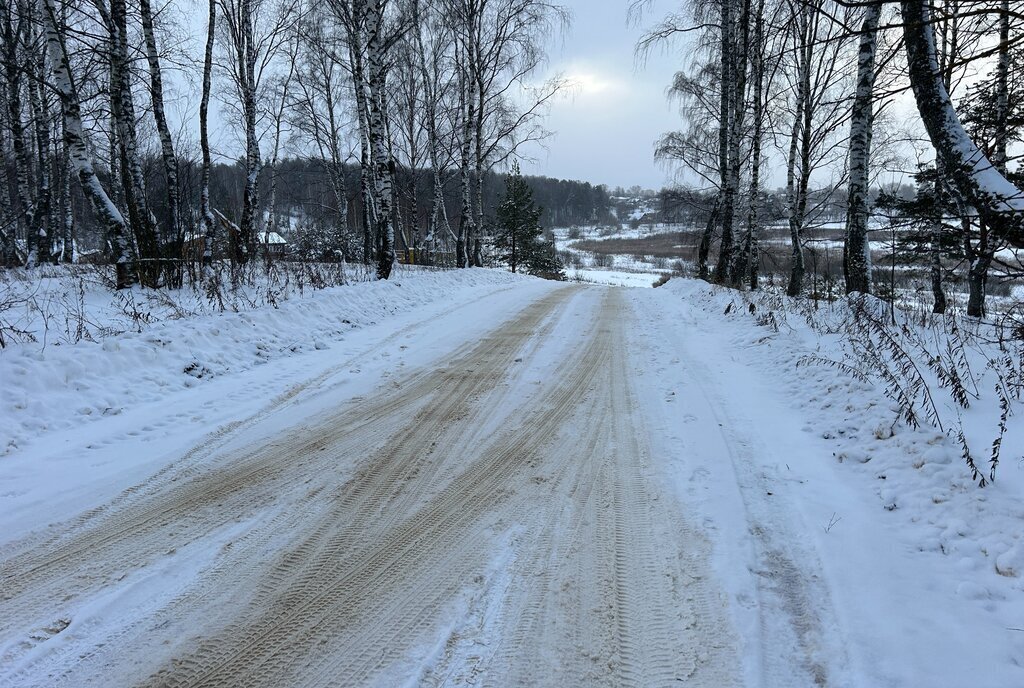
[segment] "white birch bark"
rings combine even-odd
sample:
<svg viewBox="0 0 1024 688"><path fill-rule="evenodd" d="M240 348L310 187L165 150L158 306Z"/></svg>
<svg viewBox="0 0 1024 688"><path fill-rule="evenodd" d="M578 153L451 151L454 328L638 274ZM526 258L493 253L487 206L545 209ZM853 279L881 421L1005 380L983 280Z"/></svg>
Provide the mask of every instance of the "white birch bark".
<svg viewBox="0 0 1024 688"><path fill-rule="evenodd" d="M750 163L749 203L746 221L746 228L734 270L733 281L737 287L745 283L754 291L759 285L759 209L761 193L760 171L762 159L764 123L765 75L765 61L764 22L765 0L759 0L754 21L754 35L749 51L750 68L753 77L752 98L752 120L751 139L749 155Z"/></svg>
<svg viewBox="0 0 1024 688"><path fill-rule="evenodd" d="M363 263L368 265L373 261L375 254L374 234L377 224L377 210L374 190L376 185L369 129L370 116L365 71L365 61L363 45L363 35L366 12L365 0L354 0L348 14L344 19L350 58L350 67L356 104L360 154L360 191L362 202Z"/></svg>
<svg viewBox="0 0 1024 688"><path fill-rule="evenodd" d="M475 214L472 201L471 154L473 147L475 101L471 88L471 42L465 41L460 52L462 61L459 74L460 96L460 128L461 132L460 151L460 197L461 203L459 229L456 245L456 267L470 267L468 244L475 232Z"/></svg>
<svg viewBox="0 0 1024 688"><path fill-rule="evenodd" d="M243 265L248 261L255 247L255 234L257 230L258 192L258 180L261 169L261 157L257 135L256 68L256 53L253 8L253 0L240 0L239 35L236 49L246 143L246 175L243 194L243 205L234 259Z"/></svg>
<svg viewBox="0 0 1024 688"><path fill-rule="evenodd" d="M367 52L369 96L369 131L374 161L378 234L377 276L381 279L389 279L395 258L394 247L395 230L393 206L393 181L387 142L385 106L386 96L384 21L384 3L380 0L367 0L366 7Z"/></svg>
<svg viewBox="0 0 1024 688"><path fill-rule="evenodd" d="M849 175L847 224L844 245L844 268L846 293L858 292L871 293L871 267L868 234L868 215L867 198L869 179L869 165L874 113L873 106L877 41L877 31L882 9L881 2L866 6L862 25L858 56L857 86L851 112L849 155Z"/></svg>
<svg viewBox="0 0 1024 688"><path fill-rule="evenodd" d="M137 268L141 284L148 287L158 287L161 272L160 251L155 220L148 207L145 179L138 149L137 122L131 85L131 75L128 48L127 9L125 0L111 0L108 27L110 32L111 54L111 115L116 132L120 157L122 186L128 214L129 224L137 249L139 261Z"/></svg>
<svg viewBox="0 0 1024 688"><path fill-rule="evenodd" d="M796 30L797 80L797 89L794 107L794 118L787 162L787 211L791 242L791 272L787 290L788 296L799 296L803 289L803 281L806 269L802 240L804 218L810 169L809 165L811 130L813 111L811 100L811 74L814 49L814 38L811 13L815 10L809 5L800 6Z"/></svg>
<svg viewBox="0 0 1024 688"><path fill-rule="evenodd" d="M931 141L950 181L960 196L970 204L981 219L989 225L996 237L1018 247L1024 247L1024 193L1008 180L968 136L959 120L941 76L936 56L934 29L927 0L905 0L901 3L904 36L911 82L919 111Z"/></svg>
<svg viewBox="0 0 1024 688"><path fill-rule="evenodd" d="M121 212L111 201L95 173L91 156L85 140L77 91L69 65L57 16L56 0L43 0L46 42L52 68L54 85L59 95L63 108L65 142L71 162L78 175L81 186L97 215L107 227L107 241L116 270L116 286L120 289L131 285L128 264L127 227Z"/></svg>
<svg viewBox="0 0 1024 688"><path fill-rule="evenodd" d="M72 205L72 168L67 145L63 143L61 149L60 163L61 177L60 206L61 214L61 254L60 259L62 263L68 264L77 263L77 257L74 215ZM62 141L66 141L66 127L62 116L61 123Z"/></svg>
<svg viewBox="0 0 1024 688"><path fill-rule="evenodd" d="M740 0L740 10L735 27L730 28L730 48L728 52L728 80L722 85L729 98L728 135L728 162L725 191L723 198L722 234L715 274L717 283L726 283L731 280L730 271L733 265L734 251L734 225L736 213L736 204L741 172L741 148L745 115L747 62L749 43L749 20L750 0ZM729 6L736 0L723 0L723 6ZM730 7L730 22L732 12Z"/></svg>

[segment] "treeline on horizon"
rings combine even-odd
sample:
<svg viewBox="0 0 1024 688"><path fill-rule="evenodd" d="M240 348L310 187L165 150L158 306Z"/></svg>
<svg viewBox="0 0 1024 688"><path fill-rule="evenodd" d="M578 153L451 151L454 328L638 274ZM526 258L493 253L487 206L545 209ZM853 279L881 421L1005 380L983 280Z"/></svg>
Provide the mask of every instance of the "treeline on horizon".
<svg viewBox="0 0 1024 688"><path fill-rule="evenodd" d="M274 184L259 185L259 209L266 229L281 234L291 245L290 253L297 258L313 260L361 260L362 235L355 229L362 226L364 213L359 164L342 165L347 201L347 222L339 222L332 196L331 180L322 160L295 157L280 160L271 172L275 177ZM546 228L580 225L613 223L628 210L631 201L656 193L635 187L609 191L607 185L542 176L522 175L542 210L541 225ZM395 171L396 186L396 249L412 249L415 236L426 231L433 203L432 170L424 169L414 171L399 166ZM228 217L237 216L242 211L245 167L237 163L218 163L211 166L210 188L211 204ZM102 251L105 238L101 223L94 220L89 202L76 186L71 193L75 217L81 218L75 239L79 252L85 255ZM506 173L489 171L483 177L483 202L486 222L491 221L504 189ZM150 206L158 222L167 221L167 207L161 202L162 180L159 170L160 159L146 159L145 167L154 201ZM450 216L457 216L460 202L458 180L454 178L445 188L445 207ZM183 160L178 180L187 194L199 178L199 167ZM267 217L271 206L275 209L273 218ZM101 179L109 174L98 169Z"/></svg>

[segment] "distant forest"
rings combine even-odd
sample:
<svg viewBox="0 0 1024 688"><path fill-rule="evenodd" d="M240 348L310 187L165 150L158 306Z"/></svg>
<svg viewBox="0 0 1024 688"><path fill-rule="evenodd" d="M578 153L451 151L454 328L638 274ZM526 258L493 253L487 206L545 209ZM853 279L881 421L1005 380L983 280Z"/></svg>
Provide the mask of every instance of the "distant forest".
<svg viewBox="0 0 1024 688"><path fill-rule="evenodd" d="M347 210L345 219L339 217L326 165L315 158L290 158L264 169L259 190L259 207L264 229L277 232L290 242L292 254L299 258L357 260L361 258L363 211L359 165L344 165L342 174L347 194ZM537 202L543 209L541 223L545 228L613 222L615 204L606 187L585 182L523 175ZM413 171L400 167L395 170L396 248L400 251L418 245L428 228L433 197L432 172L428 170ZM228 217L238 217L242 210L245 170L242 164L216 164L212 166L210 185L211 205ZM74 194L75 216L90 219L80 224L76 239L82 252L100 251L104 242L100 224L91 220L91 208L77 187ZM487 171L483 178L484 234L505 188L505 174ZM460 191L457 177L453 177L445 187L445 209L454 231L458 229ZM153 158L146 166L154 199L162 199L158 159ZM182 162L180 180L187 194L191 185L198 182L199 167ZM167 208L157 200L150 206L159 221L165 220ZM187 225L198 226L199 217L185 219ZM222 250L225 237L217 242Z"/></svg>

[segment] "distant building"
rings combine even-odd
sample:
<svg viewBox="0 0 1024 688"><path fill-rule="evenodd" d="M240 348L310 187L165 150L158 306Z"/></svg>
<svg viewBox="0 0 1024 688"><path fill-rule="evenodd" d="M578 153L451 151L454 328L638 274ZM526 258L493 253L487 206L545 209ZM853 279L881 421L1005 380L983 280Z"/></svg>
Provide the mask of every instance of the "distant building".
<svg viewBox="0 0 1024 688"><path fill-rule="evenodd" d="M268 255L272 258L281 258L288 254L290 246L287 240L277 232L257 232L256 237L257 245L256 256ZM206 238L204 234L198 231L189 231L184 235L182 249L182 257L187 260L198 261L202 259L204 253ZM211 254L213 259L222 259L227 255L226 238L222 232L215 235ZM228 231L234 228L229 226Z"/></svg>
<svg viewBox="0 0 1024 688"><path fill-rule="evenodd" d="M260 232L257 237L259 244L259 251L265 251L271 257L278 258L283 257L287 253L289 245L286 239L276 232Z"/></svg>

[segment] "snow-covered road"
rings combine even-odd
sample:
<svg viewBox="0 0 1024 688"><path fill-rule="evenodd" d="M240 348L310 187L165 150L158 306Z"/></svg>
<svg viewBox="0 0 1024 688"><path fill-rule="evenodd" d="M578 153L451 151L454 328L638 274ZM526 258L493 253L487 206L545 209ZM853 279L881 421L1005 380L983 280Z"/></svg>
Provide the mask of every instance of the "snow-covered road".
<svg viewBox="0 0 1024 688"><path fill-rule="evenodd" d="M3 568L2 634L9 640L28 630L24 643L7 646L8 679L75 685L338 685L467 682L481 676L495 685L665 683L685 678L703 686L733 683L737 661L722 596L708 571L708 544L687 524L682 510L653 477L644 422L628 370L626 336L633 317L617 290L562 288L543 295L481 338L466 342L442 363L408 370L374 393L348 400L311 418L288 414L296 424L251 444L240 426L227 446L208 445L58 531L9 545ZM176 582L171 592L158 585L155 600L136 591L167 577Z"/></svg>
<svg viewBox="0 0 1024 688"><path fill-rule="evenodd" d="M846 580L824 538L812 486L828 481L813 463L825 450L791 411L778 408L720 341L668 292L523 282L389 323L363 335L346 360L315 351L271 381L260 369L241 374L222 389L266 398L198 440L164 438L179 451L126 485L55 478L3 516L11 534L0 541L0 686L608 685L773 686L959 685L958 665L928 667L935 653L888 657L884 650L900 632L899 622L865 621L853 611L873 612L890 602L900 614L901 579L890 592L872 587L888 570L865 553L845 553L865 580L837 597L831 583ZM94 423L83 443L110 432L107 457L146 447L113 420ZM829 481L827 506L857 501ZM875 528L872 518L854 510L843 514L857 528ZM210 403L201 387L176 404ZM833 542L886 544L854 533ZM47 508L46 492L73 506Z"/></svg>

